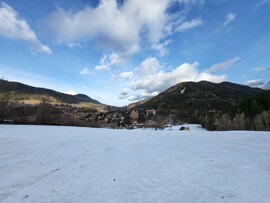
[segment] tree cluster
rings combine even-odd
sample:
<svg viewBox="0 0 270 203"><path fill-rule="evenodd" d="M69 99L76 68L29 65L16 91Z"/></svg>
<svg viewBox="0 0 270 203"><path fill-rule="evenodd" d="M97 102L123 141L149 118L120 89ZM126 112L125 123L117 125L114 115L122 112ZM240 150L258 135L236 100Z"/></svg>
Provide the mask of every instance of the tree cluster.
<svg viewBox="0 0 270 203"><path fill-rule="evenodd" d="M266 91L262 93L248 99L243 102L234 109L230 109L230 111L219 113L212 114L208 114L202 123L209 130L265 130L270 131L270 91Z"/></svg>

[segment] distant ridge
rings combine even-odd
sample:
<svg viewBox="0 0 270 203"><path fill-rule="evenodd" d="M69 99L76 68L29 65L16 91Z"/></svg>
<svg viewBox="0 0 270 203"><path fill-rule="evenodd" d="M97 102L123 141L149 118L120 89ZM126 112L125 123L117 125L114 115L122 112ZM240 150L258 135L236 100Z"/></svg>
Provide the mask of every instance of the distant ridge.
<svg viewBox="0 0 270 203"><path fill-rule="evenodd" d="M101 104L100 102L96 100L91 98L88 96L83 94L71 95L59 92L49 89L31 86L17 82L12 82L0 79L0 92L9 92L19 100L35 99L39 100L44 96L48 97L53 100L60 103L77 104L83 102L88 102L96 104Z"/></svg>

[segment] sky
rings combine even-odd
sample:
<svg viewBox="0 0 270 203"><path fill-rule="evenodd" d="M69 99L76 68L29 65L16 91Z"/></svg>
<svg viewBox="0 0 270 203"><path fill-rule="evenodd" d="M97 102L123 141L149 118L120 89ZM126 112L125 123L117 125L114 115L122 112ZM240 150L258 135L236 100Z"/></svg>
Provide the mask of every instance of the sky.
<svg viewBox="0 0 270 203"><path fill-rule="evenodd" d="M153 96L180 82L206 80L217 83L227 81L254 87L270 88L270 0L99 0L34 0L26 0L22 1L14 0L0 1L0 77L10 81L15 81L34 86L48 88L70 94L83 93L105 104L121 106Z"/></svg>

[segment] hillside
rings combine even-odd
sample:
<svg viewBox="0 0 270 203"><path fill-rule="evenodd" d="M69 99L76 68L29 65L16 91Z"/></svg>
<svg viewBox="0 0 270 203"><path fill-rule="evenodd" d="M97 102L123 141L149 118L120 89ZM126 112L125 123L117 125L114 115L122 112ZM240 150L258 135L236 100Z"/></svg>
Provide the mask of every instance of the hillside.
<svg viewBox="0 0 270 203"><path fill-rule="evenodd" d="M132 109L137 107L138 106L145 104L147 101L151 100L152 97L151 97L149 98L148 98L141 100L140 101L128 104L128 109Z"/></svg>
<svg viewBox="0 0 270 203"><path fill-rule="evenodd" d="M71 95L58 92L50 89L42 88L35 87L16 82L11 82L4 80L0 80L0 92L10 92L12 97L16 100L24 100L41 101L42 97L47 97L47 99L54 103L55 103L78 104L82 102L86 102L96 104L101 104L100 102L91 98L86 95L81 94L75 95Z"/></svg>
<svg viewBox="0 0 270 203"><path fill-rule="evenodd" d="M241 85L228 82L217 83L213 83L205 81L198 82L186 82L180 83L170 88L142 104L140 104L132 108L157 109L158 113L166 115L172 113L182 120L192 122L196 122L201 115L210 112L229 111L235 108L236 105L253 96L264 91L264 90L257 88L252 88L248 86Z"/></svg>
<svg viewBox="0 0 270 203"><path fill-rule="evenodd" d="M258 114L263 113L261 112L270 110L270 90L267 90L250 98L246 100L240 104L239 109L247 115L247 116L252 117L256 116Z"/></svg>
<svg viewBox="0 0 270 203"><path fill-rule="evenodd" d="M105 105L96 100L93 99L88 96L83 94L71 95L44 88L38 88L16 82L11 82L4 80L0 80L0 123L27 124L57 125L85 126L98 127L107 124L102 113L109 111L121 111L123 108Z"/></svg>

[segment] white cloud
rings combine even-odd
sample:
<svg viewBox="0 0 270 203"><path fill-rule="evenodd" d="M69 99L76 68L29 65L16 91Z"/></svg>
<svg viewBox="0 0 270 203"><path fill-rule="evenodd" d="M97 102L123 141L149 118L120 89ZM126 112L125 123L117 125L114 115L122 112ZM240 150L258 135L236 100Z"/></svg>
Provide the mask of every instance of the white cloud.
<svg viewBox="0 0 270 203"><path fill-rule="evenodd" d="M106 65L99 65L95 67L95 70L98 71L104 71L111 70L109 69L111 68Z"/></svg>
<svg viewBox="0 0 270 203"><path fill-rule="evenodd" d="M125 89L120 93L119 98L120 99L126 99L131 102L136 101L142 100L147 98L155 96L159 94L159 92L152 92L150 93L145 90L142 90L132 95L129 95L130 91L126 89Z"/></svg>
<svg viewBox="0 0 270 203"><path fill-rule="evenodd" d="M121 73L120 74L113 77L113 80L127 80L132 78L133 77L133 73L131 72L127 72L125 71Z"/></svg>
<svg viewBox="0 0 270 203"><path fill-rule="evenodd" d="M123 65L125 63L125 59L123 59L120 55L116 53L112 53L111 55L110 53L109 60L110 64L113 65L118 65L116 66Z"/></svg>
<svg viewBox="0 0 270 203"><path fill-rule="evenodd" d="M199 4L200 5L204 4L204 0L179 0L177 1L183 4Z"/></svg>
<svg viewBox="0 0 270 203"><path fill-rule="evenodd" d="M125 98L126 98L130 101L132 102L135 101L143 100L144 99L155 96L159 94L159 92L153 92L149 93L144 90L143 90L138 93L134 95L130 96L126 96ZM121 100L121 97L120 98Z"/></svg>
<svg viewBox="0 0 270 203"><path fill-rule="evenodd" d="M76 95L76 92L72 90L70 90L64 93L71 95Z"/></svg>
<svg viewBox="0 0 270 203"><path fill-rule="evenodd" d="M189 30L197 27L203 24L203 23L202 19L194 19L190 21L186 21L184 22L176 28L176 31L181 32L185 32Z"/></svg>
<svg viewBox="0 0 270 203"><path fill-rule="evenodd" d="M235 20L237 16L237 14L230 12L232 13L228 13L225 17L224 22L217 27L214 31L214 33L223 34L223 33L227 33L231 31L231 26L229 25L231 25L234 20L235 22Z"/></svg>
<svg viewBox="0 0 270 203"><path fill-rule="evenodd" d="M255 9L257 9L266 5L266 4L270 4L270 0L260 0L262 1L258 3L255 7Z"/></svg>
<svg viewBox="0 0 270 203"><path fill-rule="evenodd" d="M210 73L221 71L223 71L231 67L238 61L239 61L240 57L235 57L235 58L228 60L227 61L215 64L214 64L209 68L206 70L204 71Z"/></svg>
<svg viewBox="0 0 270 203"><path fill-rule="evenodd" d="M148 0L124 1L121 6L118 5L116 0L101 0L98 6L94 8L87 6L80 11L65 10L61 8L58 8L50 14L46 21L48 26L51 30L58 42L63 43L68 43L80 41L95 41L97 45L110 50L116 50L123 54L133 54L137 52L142 39L146 39L150 43L157 43L164 35L164 28L168 22L168 18L167 9L170 5L170 0L164 0L160 1L152 0Z"/></svg>
<svg viewBox="0 0 270 203"><path fill-rule="evenodd" d="M100 60L100 64L103 65L105 65L109 67L114 66L121 66L125 64L126 63L126 59L121 55L114 52L110 54L103 54L103 55Z"/></svg>
<svg viewBox="0 0 270 203"><path fill-rule="evenodd" d="M253 87L258 87L264 85L264 81L260 79L257 79L253 80L249 80L245 82L245 86L246 85Z"/></svg>
<svg viewBox="0 0 270 203"><path fill-rule="evenodd" d="M171 43L171 40L166 40L162 43L156 43L152 45L152 49L158 52L159 56L164 56L168 54L168 51L166 47Z"/></svg>
<svg viewBox="0 0 270 203"><path fill-rule="evenodd" d="M88 68L86 68L82 69L79 73L81 75L85 76L90 74L90 70L89 72Z"/></svg>
<svg viewBox="0 0 270 203"><path fill-rule="evenodd" d="M18 16L18 14L15 10L5 3L1 2L0 11L0 35L2 35L8 38L20 40L25 41L29 44L30 48L38 52L50 54L52 53L51 49L47 46L42 44L37 38L36 34L35 33L30 27L26 21Z"/></svg>
<svg viewBox="0 0 270 203"><path fill-rule="evenodd" d="M152 74L156 73L161 67L161 66L158 60L156 60L158 59L154 57L150 57L148 58L147 58L143 61L141 63L139 69L138 67L139 74L140 76L145 77Z"/></svg>
<svg viewBox="0 0 270 203"><path fill-rule="evenodd" d="M123 53L120 54L115 52L113 52L109 54L103 54L101 58L100 59L99 65L94 69L98 70L102 70L102 71L106 70L110 70L112 66L120 67L125 65L129 56Z"/></svg>
<svg viewBox="0 0 270 203"><path fill-rule="evenodd" d="M72 43L68 43L67 46L71 49L80 48L82 45L80 43L76 42L70 42Z"/></svg>
<svg viewBox="0 0 270 203"><path fill-rule="evenodd" d="M270 70L270 68L264 67L256 67L258 68L254 68L253 71L260 72L266 71Z"/></svg>
<svg viewBox="0 0 270 203"><path fill-rule="evenodd" d="M224 25L225 26L229 25L231 23L236 19L237 15L234 13L228 13L225 18Z"/></svg>

